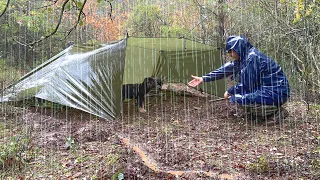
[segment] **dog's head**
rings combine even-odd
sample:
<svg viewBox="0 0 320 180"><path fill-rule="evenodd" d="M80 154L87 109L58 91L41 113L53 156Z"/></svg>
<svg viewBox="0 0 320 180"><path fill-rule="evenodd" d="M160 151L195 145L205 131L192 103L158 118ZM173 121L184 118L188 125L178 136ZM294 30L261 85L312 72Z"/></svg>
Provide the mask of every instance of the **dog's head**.
<svg viewBox="0 0 320 180"><path fill-rule="evenodd" d="M146 87L146 88L151 90L152 89L156 88L157 89L161 89L163 84L162 80L159 78L152 77L148 77L144 79L143 83Z"/></svg>
<svg viewBox="0 0 320 180"><path fill-rule="evenodd" d="M163 84L162 80L160 79L162 78L154 78L154 79L156 83L156 87L157 89L161 89Z"/></svg>

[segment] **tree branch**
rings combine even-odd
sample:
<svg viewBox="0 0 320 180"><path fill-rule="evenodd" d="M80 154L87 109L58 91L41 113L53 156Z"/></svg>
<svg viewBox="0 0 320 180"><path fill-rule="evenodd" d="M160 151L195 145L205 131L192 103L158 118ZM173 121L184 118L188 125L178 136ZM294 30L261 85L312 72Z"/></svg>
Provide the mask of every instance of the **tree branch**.
<svg viewBox="0 0 320 180"><path fill-rule="evenodd" d="M9 6L10 2L10 0L7 0L7 3L4 10L3 11L0 15L1 18L7 10Z"/></svg>
<svg viewBox="0 0 320 180"><path fill-rule="evenodd" d="M195 4L199 6L200 8L210 11L210 13L214 14L217 18L219 16L213 11L207 8L203 7L203 5L202 5L197 1L199 0L193 0ZM219 9L220 4L218 7Z"/></svg>
<svg viewBox="0 0 320 180"><path fill-rule="evenodd" d="M65 0L62 6L61 13L60 11L60 16L58 24L57 24L55 29L54 30L54 31L49 34L45 36L42 36L40 39L30 43L26 44L24 44L16 40L15 41L20 44L25 46L29 46L31 48L36 44L43 41L44 40L48 38L56 33L61 23L64 12L65 7L66 5L69 1L70 0Z"/></svg>
<svg viewBox="0 0 320 180"><path fill-rule="evenodd" d="M310 81L309 81L304 72L304 70L302 70L296 63L296 68L302 78L306 81L308 85L314 86L319 88L320 86L318 81L318 84L314 82ZM290 50L290 52L297 61L302 64L302 66L304 65L302 61L291 51L293 50Z"/></svg>
<svg viewBox="0 0 320 180"><path fill-rule="evenodd" d="M295 62L296 66L295 64L297 70L302 77L304 76L304 75L303 71L305 70L302 70L299 66L297 62L299 62L304 69L304 64L303 61L302 61L295 55L291 49L290 48L290 52L295 59L296 59L296 64Z"/></svg>
<svg viewBox="0 0 320 180"><path fill-rule="evenodd" d="M111 17L113 9L111 2L108 0L106 1L108 2L111 9L110 8L110 13L108 13L109 16L112 22L112 17Z"/></svg>
<svg viewBox="0 0 320 180"><path fill-rule="evenodd" d="M86 15L83 13L83 11L84 7L87 1L88 0L84 0L84 1L80 9L78 10L81 12L78 13L78 17L76 22L74 26L69 30L67 35L66 35L64 39L66 39L66 37L70 35L71 32L75 29L76 29L77 25L78 25L82 14Z"/></svg>
<svg viewBox="0 0 320 180"><path fill-rule="evenodd" d="M274 16L275 19L278 23L286 25L286 26L292 30L294 30L294 28L289 25L289 24L285 22L280 18L278 18L278 15L273 13L270 9L267 8L264 9ZM270 6L267 2L263 1L259 1L259 3L264 3L262 4L266 7L269 7L270 8Z"/></svg>

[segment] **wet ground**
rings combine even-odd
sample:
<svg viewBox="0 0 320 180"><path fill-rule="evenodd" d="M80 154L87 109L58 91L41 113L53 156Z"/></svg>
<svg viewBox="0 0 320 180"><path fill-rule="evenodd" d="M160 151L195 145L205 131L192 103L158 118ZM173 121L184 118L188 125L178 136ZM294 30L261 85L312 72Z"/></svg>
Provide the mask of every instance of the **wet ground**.
<svg viewBox="0 0 320 180"><path fill-rule="evenodd" d="M123 115L115 121L110 121L96 117L78 110L67 108L58 109L34 107L24 109L7 106L1 113L1 123L10 123L12 127L25 127L31 132L32 140L31 154L27 159L25 166L21 171L21 175L26 179L44 179L48 178L61 179L120 179L124 176L124 179L295 179L299 178L310 179L320 178L320 159L319 109L317 105L311 106L308 111L305 103L292 99L284 106L290 113L283 123L270 123L258 119L234 118L230 112L229 104L224 101L208 102L214 98L200 93L191 91L185 96L181 93L174 93L170 92L148 97L146 103L147 113L138 113L135 101L130 101L123 104ZM10 128L14 134L16 128Z"/></svg>

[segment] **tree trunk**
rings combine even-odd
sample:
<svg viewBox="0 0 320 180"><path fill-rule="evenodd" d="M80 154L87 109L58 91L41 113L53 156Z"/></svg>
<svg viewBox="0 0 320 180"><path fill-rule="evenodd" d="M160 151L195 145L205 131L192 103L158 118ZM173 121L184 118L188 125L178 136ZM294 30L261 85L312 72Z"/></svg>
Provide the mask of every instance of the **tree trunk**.
<svg viewBox="0 0 320 180"><path fill-rule="evenodd" d="M222 48L222 50L224 46L225 36L224 38L225 32L224 26L225 22L225 12L224 10L225 0L219 0L218 3L219 10L218 11L218 27L217 32L218 30L217 46L218 48Z"/></svg>

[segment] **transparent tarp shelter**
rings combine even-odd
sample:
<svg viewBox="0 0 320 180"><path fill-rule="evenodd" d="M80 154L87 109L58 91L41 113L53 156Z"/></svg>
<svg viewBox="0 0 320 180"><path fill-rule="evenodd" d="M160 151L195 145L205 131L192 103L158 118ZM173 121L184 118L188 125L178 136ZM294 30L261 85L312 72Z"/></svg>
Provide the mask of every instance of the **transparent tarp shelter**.
<svg viewBox="0 0 320 180"><path fill-rule="evenodd" d="M145 77L153 76L162 78L166 82L173 82L186 83L191 80L191 75L203 75L221 66L223 62L219 51L215 47L182 38L144 38L130 37L119 41L111 43L92 46L86 45L74 45L66 49L42 64L24 76L15 83L5 89L0 100L1 102L12 101L18 101L34 97L57 103L82 110L100 117L108 119L113 119L117 118L121 111L122 106L121 89L123 84L130 84L141 83ZM200 87L203 91L213 95L222 96L225 90L225 84L224 79L210 83L203 83Z"/></svg>

